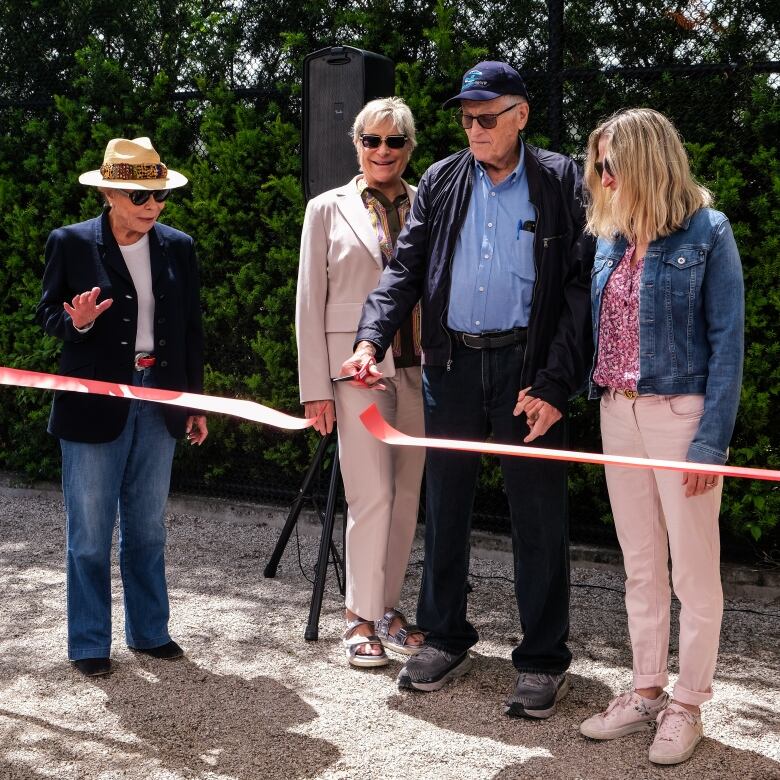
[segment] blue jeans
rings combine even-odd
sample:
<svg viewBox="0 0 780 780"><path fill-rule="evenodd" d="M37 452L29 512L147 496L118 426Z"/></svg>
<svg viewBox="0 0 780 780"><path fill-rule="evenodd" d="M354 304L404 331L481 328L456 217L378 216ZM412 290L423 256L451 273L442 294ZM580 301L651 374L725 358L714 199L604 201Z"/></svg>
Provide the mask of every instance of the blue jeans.
<svg viewBox="0 0 780 780"><path fill-rule="evenodd" d="M119 511L119 561L124 594L126 640L129 647L143 649L160 646L171 640L168 631L169 608L164 559L166 532L164 520L175 440L167 431L161 405L134 400L130 402L128 420L120 436L111 442L95 444L60 440L62 455L62 480L66 511L68 655L71 660L109 656L111 645L111 600L110 563L113 528ZM134 374L135 384L154 387L152 368Z"/></svg>
<svg viewBox="0 0 780 780"><path fill-rule="evenodd" d="M524 638L513 652L513 665L520 671L559 673L567 670L572 657L566 645L569 627L569 577L567 476L565 463L517 457L499 458L510 509L514 559L515 591ZM478 634L466 616L472 506L480 460L478 455L429 449L426 458L426 505L425 556L416 623L427 633L427 643L459 655L477 642ZM436 366L425 366L423 376L426 436L483 440L492 432L494 442L520 444L528 431L525 416L512 416L519 389L524 350L519 344L496 349L476 350L461 346L455 348L451 370ZM563 448L567 439L565 417L533 443L541 447Z"/></svg>

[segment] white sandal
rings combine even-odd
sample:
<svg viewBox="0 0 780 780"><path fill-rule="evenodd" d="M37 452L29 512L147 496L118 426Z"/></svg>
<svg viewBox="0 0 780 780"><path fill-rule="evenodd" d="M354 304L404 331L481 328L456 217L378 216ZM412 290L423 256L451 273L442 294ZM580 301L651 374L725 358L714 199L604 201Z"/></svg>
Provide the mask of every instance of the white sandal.
<svg viewBox="0 0 780 780"><path fill-rule="evenodd" d="M373 629L374 623L359 618L348 621L342 637L347 659L350 665L357 667L376 667L388 665L389 661L379 638L375 635L364 636L355 633L356 629L363 625L368 625ZM381 654L375 655L358 652L359 647L366 644L382 648Z"/></svg>

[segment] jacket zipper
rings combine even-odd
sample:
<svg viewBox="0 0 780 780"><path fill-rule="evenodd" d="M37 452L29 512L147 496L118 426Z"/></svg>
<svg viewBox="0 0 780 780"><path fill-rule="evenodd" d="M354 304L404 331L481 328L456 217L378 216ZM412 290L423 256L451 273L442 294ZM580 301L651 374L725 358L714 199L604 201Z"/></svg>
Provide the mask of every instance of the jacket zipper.
<svg viewBox="0 0 780 780"><path fill-rule="evenodd" d="M539 268L537 260L536 248L537 240L537 232L535 231L533 237L533 259L535 271L535 277L532 290L531 304L529 310L528 335L526 341L526 347L523 353L523 358L521 368L521 384L524 384L523 379L525 375L525 369L527 356L529 349L533 308L539 275ZM538 207L532 203L536 216L536 225L540 226L540 213ZM549 239L544 237L543 242L544 248L547 248Z"/></svg>

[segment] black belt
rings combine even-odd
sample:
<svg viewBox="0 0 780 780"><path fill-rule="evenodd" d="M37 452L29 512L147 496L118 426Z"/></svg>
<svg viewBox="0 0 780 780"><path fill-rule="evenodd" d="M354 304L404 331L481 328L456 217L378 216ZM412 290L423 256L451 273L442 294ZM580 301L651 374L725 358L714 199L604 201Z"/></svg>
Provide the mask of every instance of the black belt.
<svg viewBox="0 0 780 780"><path fill-rule="evenodd" d="M457 343L473 349L495 349L519 343L525 344L527 340L527 328L515 328L510 330L500 331L478 334L472 334L454 331L450 331Z"/></svg>

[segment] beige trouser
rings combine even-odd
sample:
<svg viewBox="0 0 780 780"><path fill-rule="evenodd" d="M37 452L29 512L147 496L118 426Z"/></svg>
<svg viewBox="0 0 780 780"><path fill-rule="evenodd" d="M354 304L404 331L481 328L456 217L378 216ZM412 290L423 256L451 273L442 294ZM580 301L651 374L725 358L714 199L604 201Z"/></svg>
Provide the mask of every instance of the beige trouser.
<svg viewBox="0 0 780 780"><path fill-rule="evenodd" d="M346 540L346 608L366 620L378 620L388 607L398 606L417 521L421 480L425 459L425 448L390 446L379 441L366 430L359 418L359 413L375 402L388 424L409 435L424 436L424 424L420 367L397 369L395 377L382 379L387 390L366 390L344 382L335 385L340 462L348 509Z"/></svg>
<svg viewBox="0 0 780 780"><path fill-rule="evenodd" d="M634 686L638 688L665 687L668 682L667 664L670 628L670 591L667 555L671 552L673 589L680 601L679 674L672 696L682 703L698 705L711 698L723 607L719 560L720 550L718 519L722 489L722 477L717 487L699 496L686 498L681 472L609 466L605 468L609 494L626 572L626 604L633 657ZM686 460L688 447L698 427L703 408L703 395L640 396L632 401L615 391L606 391L601 401L601 429L605 454L646 457L655 459Z"/></svg>

